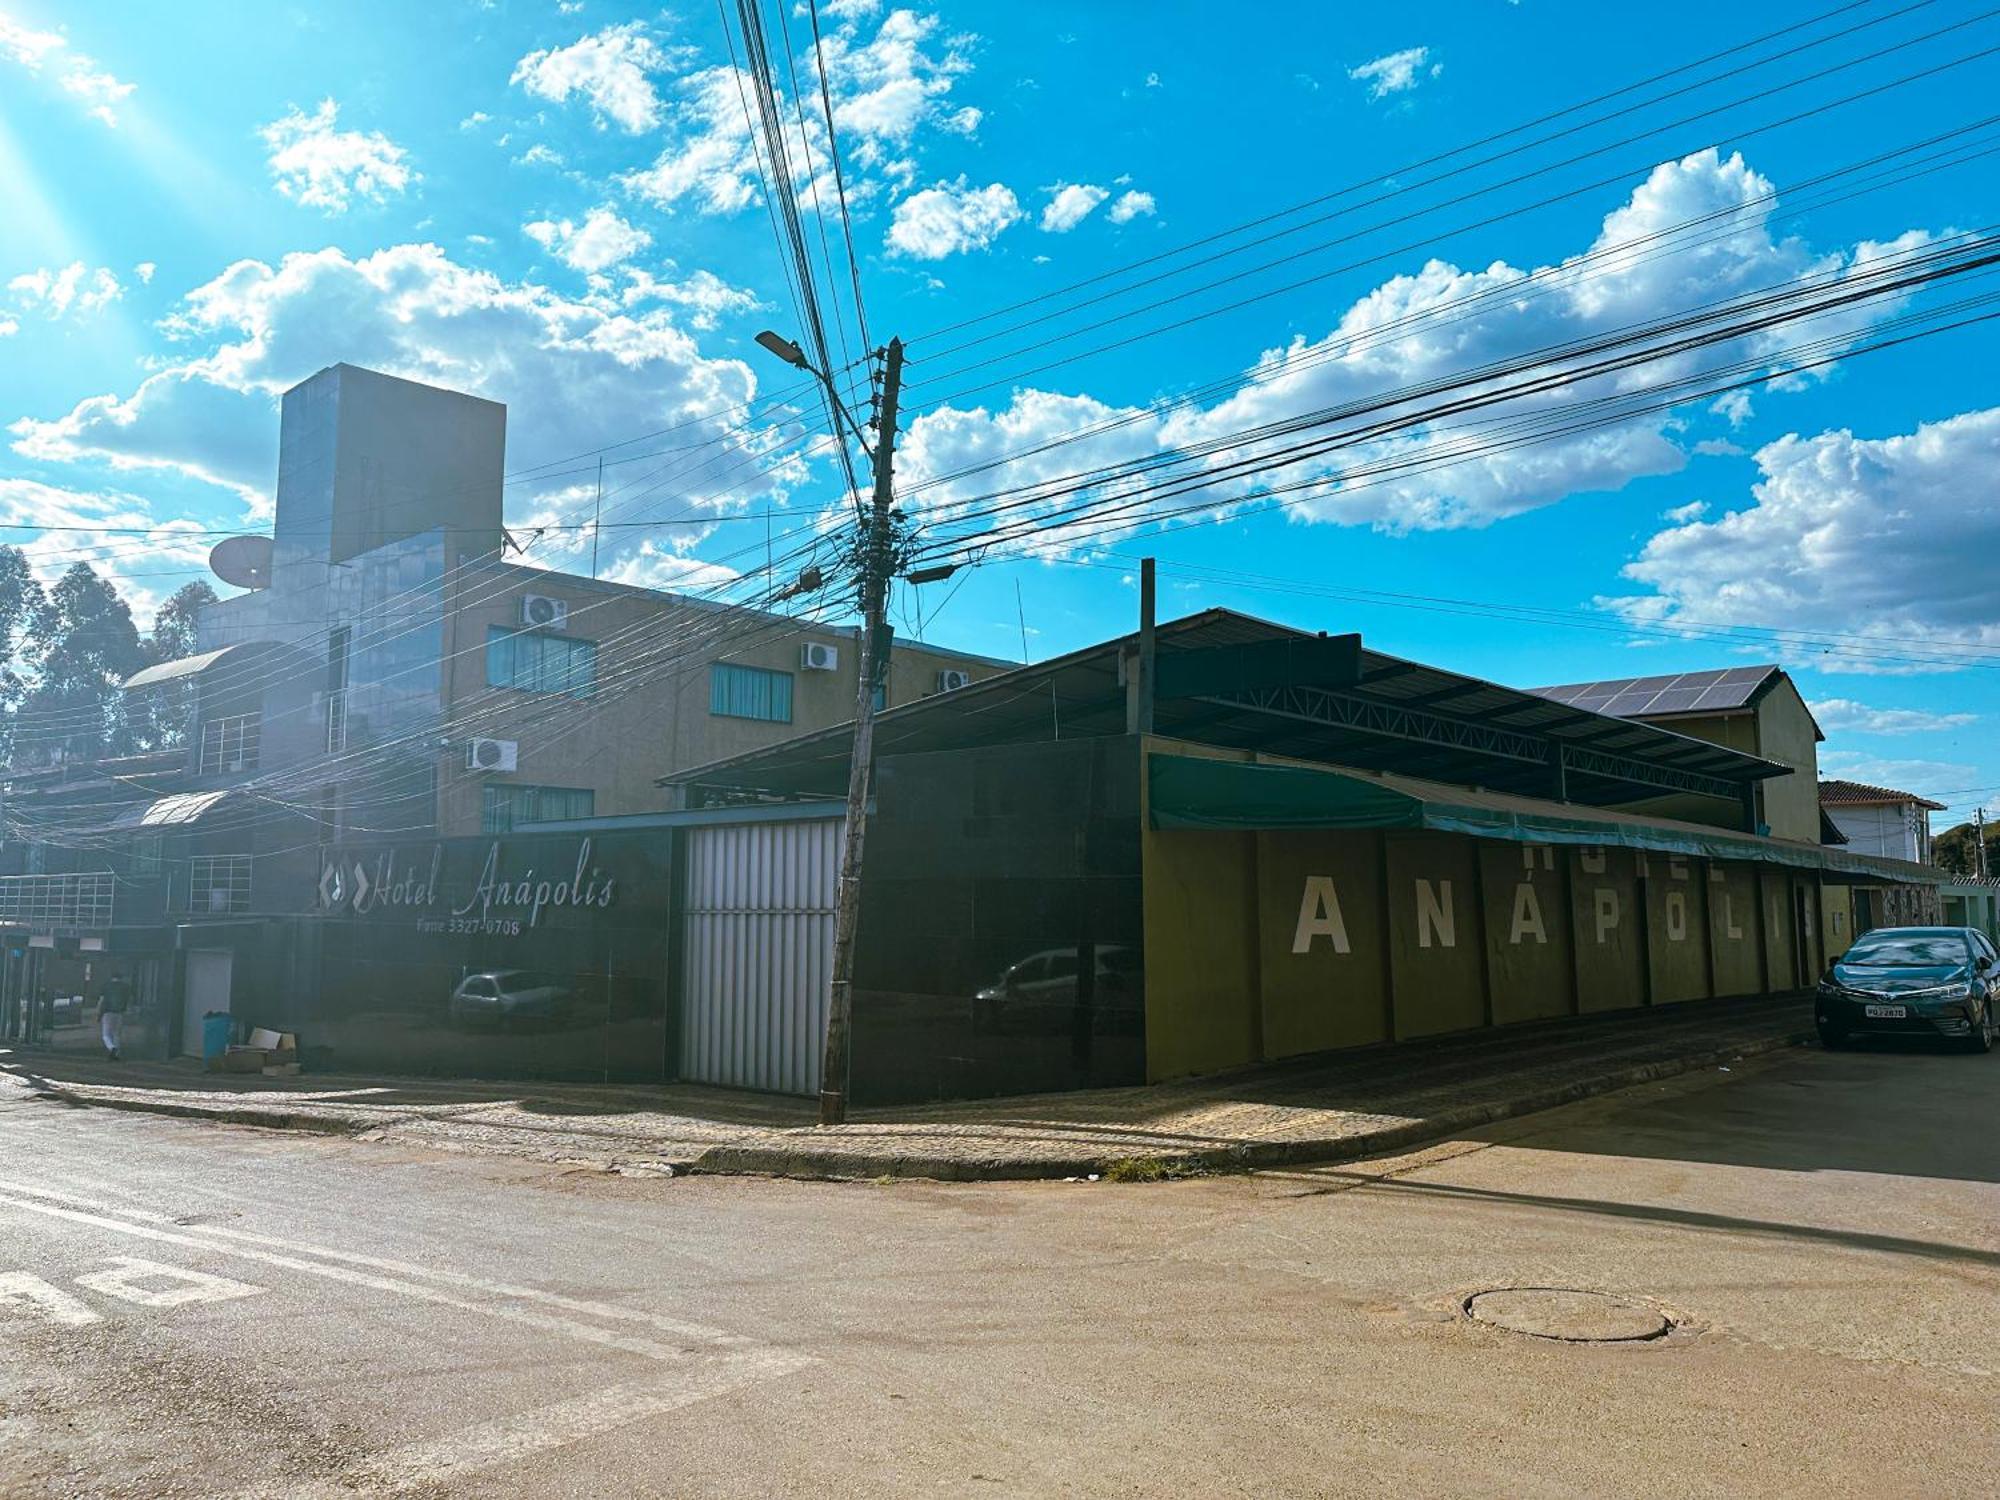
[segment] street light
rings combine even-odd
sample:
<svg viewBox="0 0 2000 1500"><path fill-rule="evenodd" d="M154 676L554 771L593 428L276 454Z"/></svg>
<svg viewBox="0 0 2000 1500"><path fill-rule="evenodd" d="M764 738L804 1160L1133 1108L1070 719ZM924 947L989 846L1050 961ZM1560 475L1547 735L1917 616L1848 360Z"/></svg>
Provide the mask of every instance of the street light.
<svg viewBox="0 0 2000 1500"><path fill-rule="evenodd" d="M871 777L876 683L886 664L883 642L889 579L895 565L891 520L893 455L904 350L901 339L892 339L882 353L884 365L875 439L872 444L846 409L831 377L811 364L797 343L769 330L756 334L756 343L786 363L816 375L826 388L830 405L844 418L870 459L873 483L872 505L862 515L860 600L864 620L857 675L857 698L836 909L820 1099L820 1124L831 1125L845 1121L852 1017L852 986L867 798Z"/></svg>
<svg viewBox="0 0 2000 1500"><path fill-rule="evenodd" d="M755 335L755 342L785 362L801 369L811 369L800 345L770 330L764 330Z"/></svg>

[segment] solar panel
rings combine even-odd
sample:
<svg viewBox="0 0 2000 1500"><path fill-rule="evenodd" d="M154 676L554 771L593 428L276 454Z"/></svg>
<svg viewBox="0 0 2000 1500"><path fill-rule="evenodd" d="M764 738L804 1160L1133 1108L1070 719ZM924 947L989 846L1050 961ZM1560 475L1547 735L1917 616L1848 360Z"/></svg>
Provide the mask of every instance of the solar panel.
<svg viewBox="0 0 2000 1500"><path fill-rule="evenodd" d="M1533 690L1538 696L1582 710L1629 718L1665 714L1732 710L1746 706L1778 668L1771 665L1756 665L1555 686Z"/></svg>

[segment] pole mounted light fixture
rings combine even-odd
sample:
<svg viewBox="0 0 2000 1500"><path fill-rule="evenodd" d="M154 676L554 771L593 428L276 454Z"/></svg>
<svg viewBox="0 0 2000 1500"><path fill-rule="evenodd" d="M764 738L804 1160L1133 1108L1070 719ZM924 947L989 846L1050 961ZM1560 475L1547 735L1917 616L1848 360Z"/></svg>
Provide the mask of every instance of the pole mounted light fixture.
<svg viewBox="0 0 2000 1500"><path fill-rule="evenodd" d="M764 330L755 335L756 343L783 361L800 369L810 369L805 353L798 344L771 330Z"/></svg>

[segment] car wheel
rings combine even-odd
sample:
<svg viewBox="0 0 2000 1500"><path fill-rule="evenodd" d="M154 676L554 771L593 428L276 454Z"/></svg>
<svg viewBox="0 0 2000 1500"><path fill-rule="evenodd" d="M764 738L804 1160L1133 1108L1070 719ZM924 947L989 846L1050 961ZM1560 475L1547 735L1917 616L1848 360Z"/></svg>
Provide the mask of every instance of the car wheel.
<svg viewBox="0 0 2000 1500"><path fill-rule="evenodd" d="M1830 1051L1845 1048L1847 1041L1846 1032L1822 1024L1818 1029L1819 1041L1823 1048Z"/></svg>
<svg viewBox="0 0 2000 1500"><path fill-rule="evenodd" d="M1973 1028L1966 1044L1967 1050L1976 1054L1983 1054L1991 1051L1994 1043L1994 1019L1990 999L1982 1008L1978 1022Z"/></svg>

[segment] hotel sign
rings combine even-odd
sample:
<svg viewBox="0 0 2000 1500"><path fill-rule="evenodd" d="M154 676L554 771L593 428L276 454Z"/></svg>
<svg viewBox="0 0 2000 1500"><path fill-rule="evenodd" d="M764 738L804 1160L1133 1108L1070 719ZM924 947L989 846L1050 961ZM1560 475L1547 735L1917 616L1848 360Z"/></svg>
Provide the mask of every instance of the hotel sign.
<svg viewBox="0 0 2000 1500"><path fill-rule="evenodd" d="M443 843L432 845L427 858L411 859L393 848L359 858L335 853L326 856L317 889L319 909L366 918L405 911L416 915L418 931L510 936L538 926L547 911L566 909L602 910L614 905L618 881L593 863L593 841L587 837L578 844L574 861L552 870L532 864L516 868L507 863L502 840L491 841L470 889L449 889L444 879L446 849Z"/></svg>

